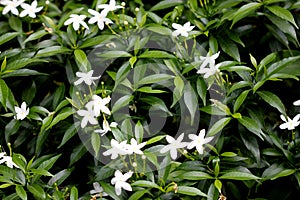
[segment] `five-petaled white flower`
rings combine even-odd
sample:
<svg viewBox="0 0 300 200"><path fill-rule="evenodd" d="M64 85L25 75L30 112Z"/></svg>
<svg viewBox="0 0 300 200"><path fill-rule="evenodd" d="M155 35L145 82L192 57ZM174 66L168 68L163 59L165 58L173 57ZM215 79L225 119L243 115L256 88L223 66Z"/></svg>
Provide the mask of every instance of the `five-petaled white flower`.
<svg viewBox="0 0 300 200"><path fill-rule="evenodd" d="M172 23L172 27L175 29L177 29L171 34L174 36L183 35L181 36L188 37L188 32L189 32L196 26L192 26L191 27L190 22L186 22L183 26L179 24L175 23Z"/></svg>
<svg viewBox="0 0 300 200"><path fill-rule="evenodd" d="M108 196L108 194L103 191L103 189L98 182L94 182L93 185L94 189L90 191L90 194L94 196L92 197L100 197L100 198L104 196Z"/></svg>
<svg viewBox="0 0 300 200"><path fill-rule="evenodd" d="M17 8L18 7L26 0L11 0L13 1L7 0L5 0L0 2L2 5L6 5L5 6L2 12L3 15L7 14L9 11L13 14L15 15L19 15L19 12Z"/></svg>
<svg viewBox="0 0 300 200"><path fill-rule="evenodd" d="M5 152L1 152L0 155L0 164L5 163L9 168L13 168L14 167L19 168L19 166L15 164L12 160L12 157L10 156L6 156L6 153Z"/></svg>
<svg viewBox="0 0 300 200"><path fill-rule="evenodd" d="M291 120L288 116L287 119L284 115L280 115L280 117L285 123L282 124L278 127L281 129L285 129L292 130L296 128L300 123L299 118L300 120L300 114L298 114L292 119Z"/></svg>
<svg viewBox="0 0 300 200"><path fill-rule="evenodd" d="M93 82L93 80L96 80L100 78L101 76L96 77L92 77L92 75L94 71L92 70L90 70L90 71L86 73L82 72L76 72L76 75L79 79L73 83L75 84L73 85L78 85L82 83L83 82L84 82L88 85L91 85Z"/></svg>
<svg viewBox="0 0 300 200"><path fill-rule="evenodd" d="M171 157L171 158L175 160L177 157L177 149L183 148L187 146L187 144L186 142L182 142L182 141L184 137L184 133L182 133L176 140L172 137L168 135L167 134L166 139L169 144L163 147L160 151L160 153L167 153L165 152L170 151Z"/></svg>
<svg viewBox="0 0 300 200"><path fill-rule="evenodd" d="M82 128L86 127L86 126L88 122L93 125L99 124L98 123L98 122L96 118L95 117L92 105L91 104L87 104L84 106L88 109L86 110L79 110L78 109L77 114L84 117L82 118L81 122L81 126Z"/></svg>
<svg viewBox="0 0 300 200"><path fill-rule="evenodd" d="M101 13L100 13L94 10L90 9L88 9L88 12L93 15L95 15L89 19L88 23L91 24L95 24L93 23L97 22L97 25L101 31L102 30L104 29L104 25L107 24L112 24L113 22L108 18L106 18L107 14L107 11L106 13L104 9Z"/></svg>
<svg viewBox="0 0 300 200"><path fill-rule="evenodd" d="M146 142L145 142L138 144L136 140L133 138L131 138L130 143L128 146L128 149L130 152L131 155L133 153L142 155L143 153L140 149L144 147L146 144Z"/></svg>
<svg viewBox="0 0 300 200"><path fill-rule="evenodd" d="M102 137L104 135L109 131L111 131L111 127L117 127L118 124L115 122L113 122L109 124L107 120L103 120L103 123L102 128L104 129L99 129L95 130L96 133L100 133Z"/></svg>
<svg viewBox="0 0 300 200"><path fill-rule="evenodd" d="M219 68L221 64L219 64L215 65L215 61L219 56L220 52L216 52L218 53L211 55L213 56L200 56L200 61L201 59L202 63L200 66L199 70L196 72L199 74L204 74L204 78L208 78L208 77L217 73L220 71Z"/></svg>
<svg viewBox="0 0 300 200"><path fill-rule="evenodd" d="M109 103L111 99L110 97L102 98L100 96L94 95L92 97L92 101L91 101L87 104L91 104L91 106L93 106L95 116L99 116L101 112L106 113L104 114L110 115L111 113L109 109L109 108L105 105Z"/></svg>
<svg viewBox="0 0 300 200"><path fill-rule="evenodd" d="M24 102L20 105L22 106L20 107L15 106L15 108L16 116L14 118L18 120L23 120L29 113L29 108L25 108L27 107L26 102Z"/></svg>
<svg viewBox="0 0 300 200"><path fill-rule="evenodd" d="M111 184L115 185L115 191L118 196L121 194L122 187L124 190L131 191L132 191L132 188L130 184L126 182L131 176L132 176L133 172L128 172L123 175L119 170L116 170L114 174L115 177L111 179Z"/></svg>
<svg viewBox="0 0 300 200"><path fill-rule="evenodd" d="M111 155L111 159L115 159L120 155L126 155L130 153L128 149L128 145L126 140L119 143L119 142L114 139L112 139L111 142L111 149L106 150L103 154L105 156Z"/></svg>
<svg viewBox="0 0 300 200"><path fill-rule="evenodd" d="M299 106L300 104L300 100L296 100L298 101L294 101L293 104L295 106Z"/></svg>
<svg viewBox="0 0 300 200"><path fill-rule="evenodd" d="M199 153L199 154L203 154L204 149L203 145L209 142L214 138L212 137L204 138L205 136L205 129L202 129L199 134L198 136L194 134L189 134L188 136L192 141L188 144L187 148L190 149L194 148L195 146L196 148Z"/></svg>
<svg viewBox="0 0 300 200"><path fill-rule="evenodd" d="M43 6L37 7L37 1L33 1L31 4L31 5L24 3L21 4L21 6L24 10L20 13L20 17L24 17L28 15L28 16L32 18L36 18L36 13L40 12L43 8Z"/></svg>
<svg viewBox="0 0 300 200"><path fill-rule="evenodd" d="M77 31L79 29L80 25L81 25L87 29L89 29L88 25L84 22L84 20L86 17L86 15L71 14L69 19L68 19L64 22L64 26L65 25L73 24L72 25L75 31Z"/></svg>
<svg viewBox="0 0 300 200"><path fill-rule="evenodd" d="M104 9L103 11L107 13L111 11L114 11L120 8L124 8L122 7L124 6L116 5L116 1L114 0L110 0L109 4L102 4L98 5L99 10L100 9Z"/></svg>

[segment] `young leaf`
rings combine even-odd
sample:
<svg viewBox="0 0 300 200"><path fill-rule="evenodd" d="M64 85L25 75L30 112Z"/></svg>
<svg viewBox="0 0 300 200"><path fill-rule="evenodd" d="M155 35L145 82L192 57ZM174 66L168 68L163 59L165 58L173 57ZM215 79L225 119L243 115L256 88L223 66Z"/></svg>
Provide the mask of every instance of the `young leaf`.
<svg viewBox="0 0 300 200"><path fill-rule="evenodd" d="M209 137L213 136L219 132L229 123L232 118L230 117L225 117L227 118L223 118L219 120L210 127L207 133L207 137Z"/></svg>
<svg viewBox="0 0 300 200"><path fill-rule="evenodd" d="M23 187L24 186L18 185L16 185L15 189L17 194L18 194L19 197L23 200L27 200L27 194Z"/></svg>

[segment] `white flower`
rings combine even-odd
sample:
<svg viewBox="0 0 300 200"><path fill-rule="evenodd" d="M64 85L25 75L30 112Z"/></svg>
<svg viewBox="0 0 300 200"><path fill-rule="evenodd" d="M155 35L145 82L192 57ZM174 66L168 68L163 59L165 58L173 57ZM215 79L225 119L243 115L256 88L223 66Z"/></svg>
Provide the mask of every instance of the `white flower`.
<svg viewBox="0 0 300 200"><path fill-rule="evenodd" d="M81 121L81 126L82 128L86 127L86 126L88 122L93 125L96 125L98 122L96 118L95 117L93 109L91 105L92 104L86 104L86 106L84 106L88 109L86 110L79 110L78 109L77 114L84 117L83 118Z"/></svg>
<svg viewBox="0 0 300 200"><path fill-rule="evenodd" d="M117 155L126 155L130 153L128 150L128 145L126 140L119 143L119 142L113 139L111 141L111 149L106 150L108 151L103 152L103 155L106 156L111 155L111 159L115 159L119 156Z"/></svg>
<svg viewBox="0 0 300 200"><path fill-rule="evenodd" d="M95 24L93 23L97 22L97 24L100 30L103 30L105 24L109 24L114 23L108 18L106 18L107 14L107 12L103 11L100 13L94 10L90 9L88 9L88 12L93 15L95 15L89 19L88 23L91 24Z"/></svg>
<svg viewBox="0 0 300 200"><path fill-rule="evenodd" d="M36 18L36 13L40 12L42 10L43 6L39 7L37 7L37 1L33 1L31 4L31 5L24 3L21 4L21 6L24 10L20 13L20 17L24 17L28 15L29 16L32 18Z"/></svg>
<svg viewBox="0 0 300 200"><path fill-rule="evenodd" d="M73 24L72 25L75 31L77 31L79 29L80 25L81 25L87 29L89 29L89 28L85 22L84 21L85 17L86 19L86 15L71 14L69 19L64 22L64 26L65 25Z"/></svg>
<svg viewBox="0 0 300 200"><path fill-rule="evenodd" d="M204 147L202 146L205 144L209 142L214 138L212 137L204 138L205 136L205 131L206 130L202 129L199 134L198 136L194 134L189 134L188 137L192 140L187 147L188 149L192 149L192 148L196 147L196 148L199 153L199 154L203 154Z"/></svg>
<svg viewBox="0 0 300 200"><path fill-rule="evenodd" d="M13 168L14 167L19 168L19 166L18 166L12 161L12 157L10 156L6 156L6 154L7 153L4 152L0 153L0 164L5 163L9 168Z"/></svg>
<svg viewBox="0 0 300 200"><path fill-rule="evenodd" d="M101 134L101 136L105 135L108 131L111 131L111 127L117 127L117 123L116 122L112 122L110 125L107 120L103 120L103 129L98 129L94 131Z"/></svg>
<svg viewBox="0 0 300 200"><path fill-rule="evenodd" d="M16 116L14 118L18 120L23 120L29 113L29 108L25 108L27 107L26 102L24 102L20 105L22 106L20 107L15 106L15 108Z"/></svg>
<svg viewBox="0 0 300 200"><path fill-rule="evenodd" d="M175 23L172 23L172 27L175 29L177 29L171 34L174 36L183 35L181 36L188 37L188 32L189 32L196 26L190 26L190 22L186 22L183 26L179 24Z"/></svg>
<svg viewBox="0 0 300 200"><path fill-rule="evenodd" d="M93 185L94 189L90 191L90 194L94 196L92 197L100 197L100 198L104 196L108 196L108 194L103 191L103 189L98 182L94 182Z"/></svg>
<svg viewBox="0 0 300 200"><path fill-rule="evenodd" d="M7 14L9 11L13 14L15 15L19 15L19 12L17 8L18 7L25 1L23 0L11 0L13 1L7 0L2 1L0 2L2 5L6 5L5 6L2 12L3 15Z"/></svg>
<svg viewBox="0 0 300 200"><path fill-rule="evenodd" d="M294 107L295 106L299 106L300 104L300 100L296 100L298 101L293 102Z"/></svg>
<svg viewBox="0 0 300 200"><path fill-rule="evenodd" d="M83 82L84 82L88 85L91 85L93 82L93 80L96 80L100 78L100 76L96 77L92 77L93 71L94 70L90 70L90 71L86 73L82 72L76 72L76 75L79 79L73 83L75 84L73 85L78 85L82 83Z"/></svg>
<svg viewBox="0 0 300 200"><path fill-rule="evenodd" d="M160 153L164 153L168 151L170 151L171 157L172 159L176 159L177 157L177 149L183 148L188 145L187 144L186 142L182 142L184 135L184 133L182 133L176 140L172 137L168 135L167 134L166 139L169 144L163 147L160 151Z"/></svg>
<svg viewBox="0 0 300 200"><path fill-rule="evenodd" d="M196 72L199 74L204 74L204 78L208 78L208 77L213 75L219 72L220 72L219 68L221 64L219 64L215 65L215 61L219 56L220 52L217 52L217 53L210 56L209 55L205 57L206 56L200 56L200 61L201 59L202 63L198 71Z"/></svg>
<svg viewBox="0 0 300 200"><path fill-rule="evenodd" d="M292 130L296 128L300 123L299 118L300 120L300 114L298 114L292 119L291 120L288 116L286 119L284 115L280 115L280 117L285 123L282 124L278 127L281 129L285 129Z"/></svg>
<svg viewBox="0 0 300 200"><path fill-rule="evenodd" d="M118 196L121 194L121 190L123 187L123 189L128 191L132 191L132 188L130 184L126 182L131 176L132 176L133 172L128 172L123 175L118 169L117 171L115 171L114 175L115 177L111 179L111 184L115 185L115 191Z"/></svg>
<svg viewBox="0 0 300 200"><path fill-rule="evenodd" d="M100 114L100 112L102 112L108 115L112 114L111 113L109 109L109 108L105 105L109 103L111 99L110 97L102 98L96 95L93 95L92 97L92 101L91 101L87 104L91 104L93 106L94 110L94 112L95 116L99 116Z"/></svg>
<svg viewBox="0 0 300 200"><path fill-rule="evenodd" d="M107 13L110 11L114 11L120 8L123 8L123 6L118 6L116 5L116 1L114 0L110 0L109 4L102 4L98 5L98 8L103 9L104 9L103 11Z"/></svg>
<svg viewBox="0 0 300 200"><path fill-rule="evenodd" d="M136 140L133 138L131 138L130 145L128 145L128 149L132 155L132 153L133 153L142 155L143 153L140 149L144 147L146 144L146 142L140 143L142 144L138 144Z"/></svg>

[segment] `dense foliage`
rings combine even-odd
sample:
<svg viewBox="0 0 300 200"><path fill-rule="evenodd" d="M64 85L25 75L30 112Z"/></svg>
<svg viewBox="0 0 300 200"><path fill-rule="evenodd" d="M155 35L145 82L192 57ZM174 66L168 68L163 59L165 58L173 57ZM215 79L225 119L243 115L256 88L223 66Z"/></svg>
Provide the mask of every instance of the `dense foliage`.
<svg viewBox="0 0 300 200"><path fill-rule="evenodd" d="M0 0L0 181L0 198L4 200L21 199L83 199L207 199L211 200L238 199L289 199L300 194L300 143L298 126L300 122L299 101L300 52L299 46L300 0L164 0L160 1L132 0L128 1L100 0L87 1L75 0L68 1L44 0L35 1L19 0Z"/></svg>

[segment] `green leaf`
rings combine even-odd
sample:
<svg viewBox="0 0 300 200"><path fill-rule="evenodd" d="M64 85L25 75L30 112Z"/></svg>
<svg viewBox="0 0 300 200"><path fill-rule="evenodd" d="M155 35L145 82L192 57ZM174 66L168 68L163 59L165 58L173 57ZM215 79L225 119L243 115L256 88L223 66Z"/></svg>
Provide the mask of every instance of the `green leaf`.
<svg viewBox="0 0 300 200"><path fill-rule="evenodd" d="M116 195L114 187L110 185L105 182L101 181L100 183L105 193L106 193L115 200L121 200L123 199L122 196L118 196Z"/></svg>
<svg viewBox="0 0 300 200"><path fill-rule="evenodd" d="M130 196L128 200L136 200L141 199L142 196L147 192L149 191L147 190L141 190L137 191Z"/></svg>
<svg viewBox="0 0 300 200"><path fill-rule="evenodd" d="M27 189L35 196L39 198L44 199L46 198L46 194L42 187L40 185L36 184L30 184L32 185L27 185Z"/></svg>
<svg viewBox="0 0 300 200"><path fill-rule="evenodd" d="M48 34L49 34L48 32L43 29L41 30L40 30L31 34L30 36L23 41L23 44L26 44L27 42L39 39Z"/></svg>
<svg viewBox="0 0 300 200"><path fill-rule="evenodd" d="M142 87L136 90L137 91L147 93L151 93L149 94L154 93L163 93L167 92L163 90L151 89L153 88L149 86L149 88L147 85L146 87Z"/></svg>
<svg viewBox="0 0 300 200"><path fill-rule="evenodd" d="M187 107L189 111L191 119L191 124L195 123L194 122L195 115L198 108L198 100L193 88L192 87L189 82L185 85L184 92L184 100L185 104Z"/></svg>
<svg viewBox="0 0 300 200"><path fill-rule="evenodd" d="M162 26L158 24L148 24L146 28L146 29L151 31L162 35L166 35L168 36L172 35L172 30L166 27Z"/></svg>
<svg viewBox="0 0 300 200"><path fill-rule="evenodd" d="M109 58L114 58L127 57L131 57L133 56L129 53L125 51L120 51L116 50L114 51L110 51L97 55L98 57Z"/></svg>
<svg viewBox="0 0 300 200"><path fill-rule="evenodd" d="M82 71L89 71L90 69L89 62L85 53L85 52L80 49L76 49L74 52L75 58L78 66L81 72Z"/></svg>
<svg viewBox="0 0 300 200"><path fill-rule="evenodd" d="M237 10L234 15L233 20L231 27L232 28L234 24L241 20L242 19L250 15L251 14L260 7L262 6L262 3L254 2L250 2L252 3L247 3L249 4L244 5Z"/></svg>
<svg viewBox="0 0 300 200"><path fill-rule="evenodd" d="M115 102L112 106L112 108L111 113L115 113L115 112L123 107L128 106L130 105L128 104L132 101L133 97L132 95L126 95L122 97Z"/></svg>
<svg viewBox="0 0 300 200"><path fill-rule="evenodd" d="M82 44L78 47L81 48L85 48L101 44L106 43L116 37L113 35L101 35L99 36L98 36L86 39L87 40L83 40Z"/></svg>
<svg viewBox="0 0 300 200"><path fill-rule="evenodd" d="M1 78L13 77L24 76L39 75L46 75L48 74L38 72L38 71L27 69L21 69L17 70L14 70L8 73L6 73L2 75L1 76L0 74Z"/></svg>
<svg viewBox="0 0 300 200"><path fill-rule="evenodd" d="M155 188L160 189L160 186L153 182L145 180L138 180L134 182L130 185L133 186L141 187L150 188Z"/></svg>
<svg viewBox="0 0 300 200"><path fill-rule="evenodd" d="M70 200L78 200L78 190L74 185L71 189L70 196Z"/></svg>
<svg viewBox="0 0 300 200"><path fill-rule="evenodd" d="M6 56L5 56L3 61L2 62L0 70L0 73L2 73L6 68L7 63Z"/></svg>
<svg viewBox="0 0 300 200"><path fill-rule="evenodd" d="M240 107L244 102L247 96L250 91L251 90L246 90L244 91L239 95L234 104L233 112L236 113Z"/></svg>
<svg viewBox="0 0 300 200"><path fill-rule="evenodd" d="M233 157L237 156L237 154L233 152L225 152L221 154L220 155L220 156L227 157Z"/></svg>
<svg viewBox="0 0 300 200"><path fill-rule="evenodd" d="M178 194L183 194L191 196L200 196L207 197L207 195L198 189L194 187L184 186L178 186L177 191Z"/></svg>
<svg viewBox="0 0 300 200"><path fill-rule="evenodd" d="M282 164L273 163L275 164L273 164L263 172L262 177L263 179L267 179L274 180L281 177L289 176L295 173L297 171L294 169L289 169L285 168Z"/></svg>
<svg viewBox="0 0 300 200"><path fill-rule="evenodd" d="M222 182L220 180L216 179L214 182L214 186L217 188L220 193L221 193L222 186Z"/></svg>
<svg viewBox="0 0 300 200"><path fill-rule="evenodd" d="M1 79L0 80L0 101L2 105L5 109L5 111L8 107L11 111L14 111L15 100L13 95L10 89L7 85L5 81Z"/></svg>
<svg viewBox="0 0 300 200"><path fill-rule="evenodd" d="M240 61L240 57L239 50L236 44L230 40L225 40L222 38L218 38L219 44L222 50L237 61Z"/></svg>
<svg viewBox="0 0 300 200"><path fill-rule="evenodd" d="M251 86L251 83L247 81L240 81L236 83L231 86L229 90L227 95L231 94L233 91L243 88L249 86Z"/></svg>
<svg viewBox="0 0 300 200"><path fill-rule="evenodd" d="M236 119L240 122L238 123L240 123L250 131L259 137L263 140L264 140L262 136L263 133L258 123L254 120L246 116L244 116L241 118Z"/></svg>
<svg viewBox="0 0 300 200"><path fill-rule="evenodd" d="M19 58L21 59L11 60L9 61L7 65L6 70L16 70L24 67L30 64L37 62L48 62L42 59L30 58Z"/></svg>
<svg viewBox="0 0 300 200"><path fill-rule="evenodd" d="M141 143L143 139L144 131L143 127L140 121L138 121L135 126L135 137L138 143Z"/></svg>
<svg viewBox="0 0 300 200"><path fill-rule="evenodd" d="M70 161L69 166L70 166L77 162L87 151L86 147L84 146L86 145L80 144L79 145L73 148L73 151L70 157Z"/></svg>
<svg viewBox="0 0 300 200"><path fill-rule="evenodd" d="M154 75L150 75L143 78L138 82L138 85L142 86L143 85L155 83L157 83L173 78L173 76L172 75L164 74L152 74Z"/></svg>
<svg viewBox="0 0 300 200"><path fill-rule="evenodd" d="M282 102L278 96L271 92L267 91L258 91L257 94L266 102L270 105L275 108L281 113L285 115L286 115L286 112L284 104Z"/></svg>
<svg viewBox="0 0 300 200"><path fill-rule="evenodd" d="M272 75L276 73L277 73L282 70L296 61L300 59L300 56L295 56L291 57L285 58L279 61L274 63L270 66L268 67L267 71L267 75L266 79L267 78Z"/></svg>
<svg viewBox="0 0 300 200"><path fill-rule="evenodd" d="M269 11L270 11L277 16L283 19L284 20L286 20L293 24L297 29L298 27L295 21L293 16L290 11L282 7L275 5L271 5L273 6L266 6Z"/></svg>
<svg viewBox="0 0 300 200"><path fill-rule="evenodd" d="M46 129L47 130L48 130L61 121L65 119L76 112L70 107L65 107L67 108L62 109L59 114L56 115L50 124Z"/></svg>
<svg viewBox="0 0 300 200"><path fill-rule="evenodd" d="M207 137L209 137L213 136L219 132L229 123L232 118L230 117L225 117L227 118L223 118L214 123L209 129L207 133Z"/></svg>
<svg viewBox="0 0 300 200"><path fill-rule="evenodd" d="M57 148L60 148L68 141L77 133L77 130L79 126L79 123L74 123L76 124L72 124L65 132L62 140L60 144Z"/></svg>
<svg viewBox="0 0 300 200"><path fill-rule="evenodd" d="M19 197L23 200L27 200L27 194L23 187L24 186L18 185L16 185L15 189L17 194L18 194Z"/></svg>
<svg viewBox="0 0 300 200"><path fill-rule="evenodd" d="M71 169L64 169L55 174L48 182L49 183L47 184L53 186L51 185L56 184L58 186L64 182L71 174L74 168L69 168Z"/></svg>
<svg viewBox="0 0 300 200"><path fill-rule="evenodd" d="M68 54L71 50L65 47L57 46L50 46L52 47L48 47L44 49L38 51L36 55L36 58L47 57L59 55L64 54Z"/></svg>
<svg viewBox="0 0 300 200"><path fill-rule="evenodd" d="M172 7L175 7L176 5L183 4L183 1L181 0L164 0L162 1L161 1L155 5L150 9L150 11L154 11L161 10Z"/></svg>
<svg viewBox="0 0 300 200"><path fill-rule="evenodd" d="M148 51L147 51L138 56L140 58L158 58L156 59L161 58L175 58L175 56L165 51L154 50L150 50Z"/></svg>
<svg viewBox="0 0 300 200"><path fill-rule="evenodd" d="M260 178L252 174L244 172L229 172L227 173L226 173L219 177L219 179L238 180L256 180L260 179Z"/></svg>
<svg viewBox="0 0 300 200"><path fill-rule="evenodd" d="M12 32L10 33L6 33L0 36L0 45L1 45L11 40L17 36L21 34L22 33L16 32Z"/></svg>
<svg viewBox="0 0 300 200"><path fill-rule="evenodd" d="M53 176L51 173L44 169L30 169L30 171L31 173L40 175L45 176Z"/></svg>
<svg viewBox="0 0 300 200"><path fill-rule="evenodd" d="M20 18L18 17L12 16L11 15L8 19L9 24L12 29L17 32L22 33L23 29L22 30L23 26L22 28L22 22Z"/></svg>
<svg viewBox="0 0 300 200"><path fill-rule="evenodd" d="M165 136L166 135L161 135L153 137L148 140L147 141L147 145L149 145L162 140Z"/></svg>
<svg viewBox="0 0 300 200"><path fill-rule="evenodd" d="M100 149L101 145L100 135L98 133L94 132L91 134L91 142L93 149L95 153L96 158L97 157Z"/></svg>
<svg viewBox="0 0 300 200"><path fill-rule="evenodd" d="M214 178L207 173L199 171L176 171L172 173L178 173L178 175L176 175L176 178L179 178L185 180L192 180L196 181L203 180L212 179Z"/></svg>

